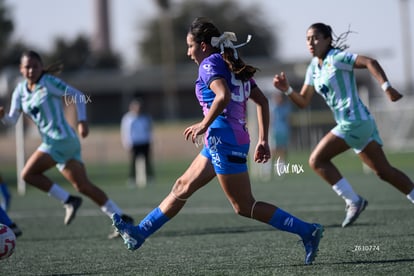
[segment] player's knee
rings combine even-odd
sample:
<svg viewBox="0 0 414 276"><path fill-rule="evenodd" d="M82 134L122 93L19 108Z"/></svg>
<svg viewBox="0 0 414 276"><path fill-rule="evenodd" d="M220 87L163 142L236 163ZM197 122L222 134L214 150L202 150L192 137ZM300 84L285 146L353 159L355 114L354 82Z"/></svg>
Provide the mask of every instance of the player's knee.
<svg viewBox="0 0 414 276"><path fill-rule="evenodd" d="M25 169L23 169L20 175L21 175L21 178L26 182L30 184L32 181L31 182L32 178L31 178L33 174L29 171Z"/></svg>
<svg viewBox="0 0 414 276"><path fill-rule="evenodd" d="M312 155L311 155L308 160L308 163L310 167L314 170L315 170L319 167L319 163L318 158Z"/></svg>

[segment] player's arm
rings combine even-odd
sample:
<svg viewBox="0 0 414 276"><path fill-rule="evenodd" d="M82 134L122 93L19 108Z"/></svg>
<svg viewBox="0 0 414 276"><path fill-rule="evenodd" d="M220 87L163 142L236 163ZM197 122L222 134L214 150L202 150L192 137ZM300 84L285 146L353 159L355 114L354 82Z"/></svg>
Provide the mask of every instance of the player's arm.
<svg viewBox="0 0 414 276"><path fill-rule="evenodd" d="M267 98L263 93L258 86L254 86L252 89L249 97L256 103L257 109L258 128L259 132L258 141L255 152L254 157L255 162L264 163L268 161L271 156L270 149L268 141L269 125L269 120L270 115L269 108L269 102Z"/></svg>
<svg viewBox="0 0 414 276"><path fill-rule="evenodd" d="M16 124L20 116L21 112L20 103L20 99L18 94L17 89L16 89L14 93L13 91L12 98L10 109L8 114L6 114L6 113L3 106L0 107L0 118L4 125L12 125Z"/></svg>
<svg viewBox="0 0 414 276"><path fill-rule="evenodd" d="M313 86L305 84L302 87L301 91L298 93L294 91L292 87L291 87L287 78L287 77L283 71L280 75L278 74L275 75L273 80L273 84L275 88L279 89L281 91L290 98L291 101L295 103L298 107L303 108L307 107L308 106L315 91Z"/></svg>
<svg viewBox="0 0 414 276"><path fill-rule="evenodd" d="M356 59L354 64L354 68L360 69L361 68L366 68L370 73L378 82L391 101L396 101L403 97L396 89L392 87L383 69L377 60L366 56L359 55Z"/></svg>

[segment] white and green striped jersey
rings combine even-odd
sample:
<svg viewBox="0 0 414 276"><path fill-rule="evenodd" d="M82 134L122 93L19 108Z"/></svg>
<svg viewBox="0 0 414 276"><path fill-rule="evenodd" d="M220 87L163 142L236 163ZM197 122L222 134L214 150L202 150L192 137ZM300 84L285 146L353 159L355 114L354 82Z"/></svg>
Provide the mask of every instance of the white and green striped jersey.
<svg viewBox="0 0 414 276"><path fill-rule="evenodd" d="M332 111L335 119L337 123L362 120L368 120L372 118L368 110L359 97L353 67L358 54L351 53L342 51L338 49L331 49L323 61L322 66L319 66L317 57L313 58L307 69L305 80L305 85L313 86L316 92L322 96Z"/></svg>
<svg viewBox="0 0 414 276"><path fill-rule="evenodd" d="M51 140L59 140L76 136L76 134L67 121L64 115L63 101L63 97L67 97L71 98L70 102L76 104L78 121L86 120L86 110L85 101L82 101L84 94L68 85L58 78L48 74L44 74L36 85L32 92L27 89L27 80L23 81L18 84L12 94L12 100L8 117L4 121L9 124L15 123L22 111L32 119L37 126L44 142Z"/></svg>

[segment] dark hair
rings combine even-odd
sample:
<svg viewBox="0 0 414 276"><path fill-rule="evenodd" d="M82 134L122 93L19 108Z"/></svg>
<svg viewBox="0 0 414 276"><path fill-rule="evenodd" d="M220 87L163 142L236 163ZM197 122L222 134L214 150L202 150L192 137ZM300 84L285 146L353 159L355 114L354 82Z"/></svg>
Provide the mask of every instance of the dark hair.
<svg viewBox="0 0 414 276"><path fill-rule="evenodd" d="M218 28L214 25L210 19L205 17L199 17L194 20L190 26L188 33L192 35L195 42L199 43L203 42L211 46L211 41L212 37L220 37L221 33ZM236 59L232 48L224 48L224 52L222 55L224 60L228 66L229 70L234 73L237 79L244 81L246 81L253 77L257 69L250 65L245 64L243 60L239 57ZM216 48L217 52L221 52L219 48Z"/></svg>
<svg viewBox="0 0 414 276"><path fill-rule="evenodd" d="M56 74L57 74L61 72L63 68L63 63L59 62L56 62L45 67L44 66L43 73ZM36 52L32 50L27 50L22 53L21 58L25 57L30 58L32 58L38 60L43 66L43 62L41 56Z"/></svg>
<svg viewBox="0 0 414 276"><path fill-rule="evenodd" d="M332 27L328 25L323 23L314 23L307 29L313 29L320 33L325 37L323 38L331 38L331 47L334 48L342 50L349 48L349 45L346 44L346 41L349 34L354 32L349 29L348 27L348 31L344 32L339 35L337 35L333 32Z"/></svg>

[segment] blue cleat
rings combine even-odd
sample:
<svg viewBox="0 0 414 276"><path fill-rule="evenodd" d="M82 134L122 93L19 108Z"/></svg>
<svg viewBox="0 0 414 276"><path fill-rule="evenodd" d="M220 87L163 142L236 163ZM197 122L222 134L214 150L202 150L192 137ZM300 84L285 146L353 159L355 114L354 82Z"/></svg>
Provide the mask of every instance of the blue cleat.
<svg viewBox="0 0 414 276"><path fill-rule="evenodd" d="M129 250L133 251L137 249L145 242L145 238L139 233L138 227L136 227L131 223L126 222L122 219L120 215L116 214L113 214L112 217L113 225L119 233L122 238L123 238L124 242Z"/></svg>
<svg viewBox="0 0 414 276"><path fill-rule="evenodd" d="M303 240L304 247L305 247L306 254L305 259L305 265L311 265L315 259L317 255L319 245L320 241L323 236L324 229L322 225L318 224L312 224L315 228L311 236L308 240Z"/></svg>

